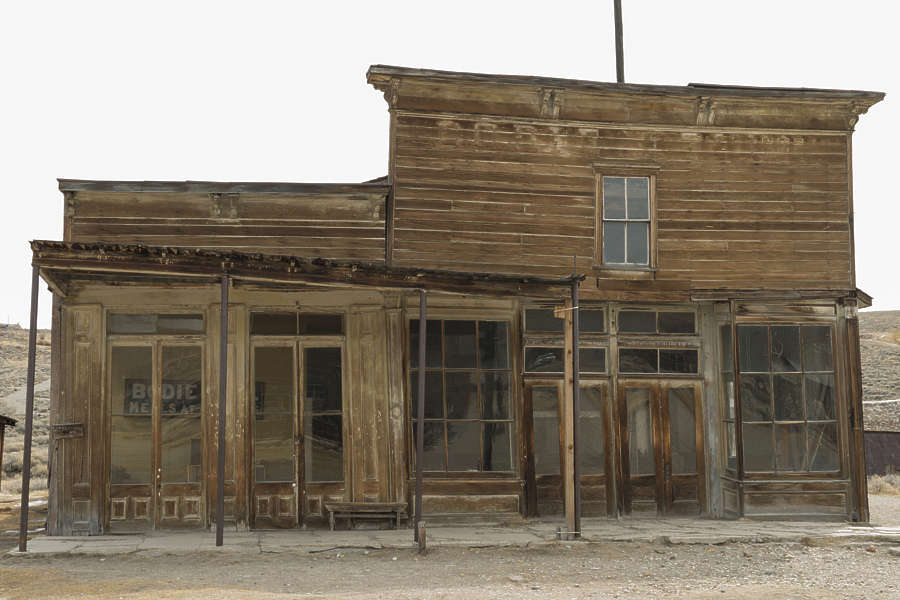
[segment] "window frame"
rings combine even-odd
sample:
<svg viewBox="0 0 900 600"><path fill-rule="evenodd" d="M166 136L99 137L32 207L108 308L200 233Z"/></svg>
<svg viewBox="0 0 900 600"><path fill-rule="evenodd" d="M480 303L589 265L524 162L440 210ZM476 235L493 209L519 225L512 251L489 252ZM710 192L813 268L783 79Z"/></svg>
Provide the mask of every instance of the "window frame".
<svg viewBox="0 0 900 600"><path fill-rule="evenodd" d="M595 183L594 230L593 268L597 270L655 272L658 265L657 232L658 224L656 191L659 167L655 165L627 163L613 163L593 163ZM606 263L603 254L603 226L604 220L603 177L644 177L648 179L649 205L648 260L647 264L625 263ZM616 221L627 223L631 221L617 219ZM646 222L642 219L638 222Z"/></svg>

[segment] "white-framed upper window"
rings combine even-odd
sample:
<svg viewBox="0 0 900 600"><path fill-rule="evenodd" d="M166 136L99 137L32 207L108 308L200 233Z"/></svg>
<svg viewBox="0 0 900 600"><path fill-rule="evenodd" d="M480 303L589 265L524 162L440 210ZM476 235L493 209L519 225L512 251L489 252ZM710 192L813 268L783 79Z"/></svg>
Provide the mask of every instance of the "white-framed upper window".
<svg viewBox="0 0 900 600"><path fill-rule="evenodd" d="M651 247L651 177L602 176L601 180L602 226L601 241L602 265L645 267L650 267Z"/></svg>

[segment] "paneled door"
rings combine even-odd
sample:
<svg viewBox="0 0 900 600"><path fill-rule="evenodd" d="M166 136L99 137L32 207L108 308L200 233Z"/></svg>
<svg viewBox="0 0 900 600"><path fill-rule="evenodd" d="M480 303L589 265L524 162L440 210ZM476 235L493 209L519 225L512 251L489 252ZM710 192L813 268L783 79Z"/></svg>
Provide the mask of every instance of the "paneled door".
<svg viewBox="0 0 900 600"><path fill-rule="evenodd" d="M252 522L255 528L293 528L304 523L304 517L322 517L322 504L329 499L344 499L345 485L343 362L342 346L287 341L283 343L268 342L255 344L253 348L253 452L254 456Z"/></svg>
<svg viewBox="0 0 900 600"><path fill-rule="evenodd" d="M623 482L620 498L625 514L648 513L661 515L672 514L698 514L704 499L702 436L699 384L694 382L636 380L620 382L618 393L618 421Z"/></svg>
<svg viewBox="0 0 900 600"><path fill-rule="evenodd" d="M182 344L153 341L146 344L111 345L109 391L110 405L110 529L115 532L162 527L201 527L204 521L202 408L203 388L203 347L199 344Z"/></svg>

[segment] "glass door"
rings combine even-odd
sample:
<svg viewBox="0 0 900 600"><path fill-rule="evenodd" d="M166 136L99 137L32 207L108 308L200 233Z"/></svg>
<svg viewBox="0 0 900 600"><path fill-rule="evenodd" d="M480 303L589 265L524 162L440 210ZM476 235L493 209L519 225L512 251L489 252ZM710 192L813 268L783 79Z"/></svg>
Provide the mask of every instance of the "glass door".
<svg viewBox="0 0 900 600"><path fill-rule="evenodd" d="M620 444L623 476L622 501L625 513L678 514L698 514L702 503L702 483L699 475L702 470L702 431L700 421L699 388L696 382L627 381L620 384L618 397Z"/></svg>
<svg viewBox="0 0 900 600"><path fill-rule="evenodd" d="M125 531L167 527L198 527L203 525L203 471L202 400L203 351L201 345L176 345L157 341L146 344L111 345L109 391L110 411L110 531Z"/></svg>

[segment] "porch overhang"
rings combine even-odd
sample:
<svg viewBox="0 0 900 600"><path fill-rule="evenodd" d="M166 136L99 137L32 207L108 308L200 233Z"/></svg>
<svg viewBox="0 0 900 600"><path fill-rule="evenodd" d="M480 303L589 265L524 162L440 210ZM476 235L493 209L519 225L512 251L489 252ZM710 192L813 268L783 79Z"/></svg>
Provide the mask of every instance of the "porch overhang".
<svg viewBox="0 0 900 600"><path fill-rule="evenodd" d="M274 287L310 286L333 287L365 287L389 290L421 290L453 294L499 296L521 296L541 298L565 298L570 294L572 281L584 280L583 274L557 279L524 276L395 267L378 264L292 256L194 248L34 240L31 244L33 254L32 263L53 291L65 297L73 280L87 281L151 283L218 283L225 274L236 282L245 282Z"/></svg>

